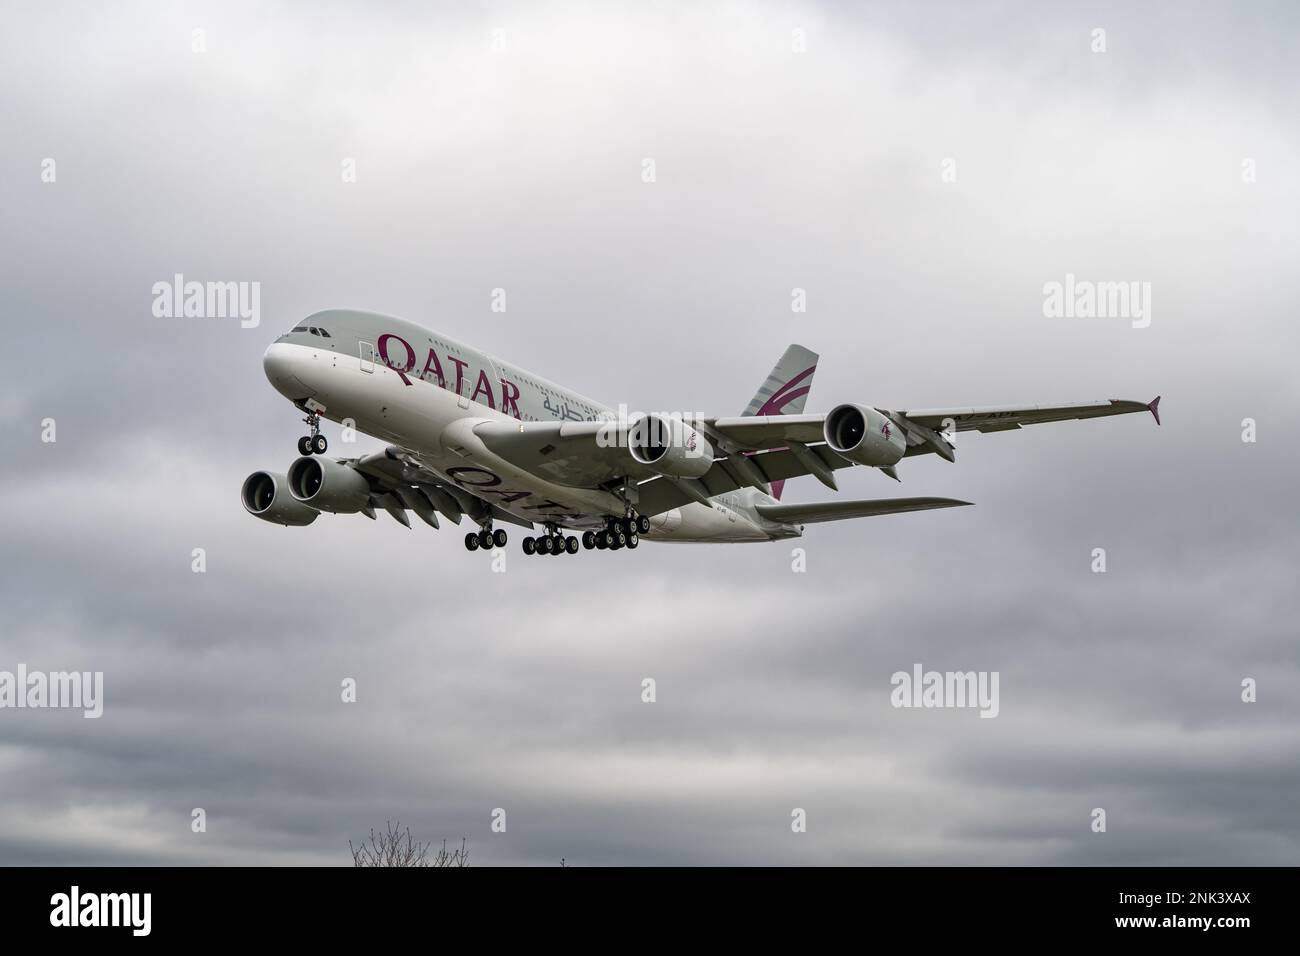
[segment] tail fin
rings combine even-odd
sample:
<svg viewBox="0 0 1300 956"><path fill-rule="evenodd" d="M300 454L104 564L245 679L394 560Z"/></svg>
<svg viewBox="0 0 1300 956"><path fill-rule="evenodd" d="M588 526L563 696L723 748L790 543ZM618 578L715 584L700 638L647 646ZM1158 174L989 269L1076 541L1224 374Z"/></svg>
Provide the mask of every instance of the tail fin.
<svg viewBox="0 0 1300 956"><path fill-rule="evenodd" d="M746 416L772 416L786 414L798 414L802 412L816 369L819 356L798 344L791 344L786 350L742 414ZM783 489L784 480L771 482L772 496L779 500Z"/></svg>

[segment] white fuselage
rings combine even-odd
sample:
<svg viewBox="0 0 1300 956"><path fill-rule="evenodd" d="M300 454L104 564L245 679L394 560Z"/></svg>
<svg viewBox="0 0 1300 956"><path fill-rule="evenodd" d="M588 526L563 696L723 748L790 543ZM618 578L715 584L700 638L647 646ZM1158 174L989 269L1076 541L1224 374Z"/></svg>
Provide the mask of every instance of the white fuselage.
<svg viewBox="0 0 1300 956"><path fill-rule="evenodd" d="M361 312L336 310L315 314L267 348L263 365L270 383L286 397L326 418L410 451L441 478L527 521L539 521L540 512L561 510L575 517L562 523L571 528L601 527L608 516L624 514L624 502L611 492L558 485L494 456L489 460L456 452L455 435L473 421L601 421L614 419L614 410L516 366L403 320ZM753 504L776 500L755 489L744 488L712 498L713 508L692 502L651 518L650 540L712 542L765 541L797 535L799 529L771 523L758 516Z"/></svg>

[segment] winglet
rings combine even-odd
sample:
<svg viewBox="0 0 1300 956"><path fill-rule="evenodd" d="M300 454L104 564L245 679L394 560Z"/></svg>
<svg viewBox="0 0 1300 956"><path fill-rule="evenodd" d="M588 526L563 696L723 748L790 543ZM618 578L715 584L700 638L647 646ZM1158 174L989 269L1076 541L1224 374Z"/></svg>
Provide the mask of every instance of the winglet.
<svg viewBox="0 0 1300 956"><path fill-rule="evenodd" d="M1158 426L1161 424L1159 413L1159 404L1162 396L1156 396L1147 406L1154 418Z"/></svg>

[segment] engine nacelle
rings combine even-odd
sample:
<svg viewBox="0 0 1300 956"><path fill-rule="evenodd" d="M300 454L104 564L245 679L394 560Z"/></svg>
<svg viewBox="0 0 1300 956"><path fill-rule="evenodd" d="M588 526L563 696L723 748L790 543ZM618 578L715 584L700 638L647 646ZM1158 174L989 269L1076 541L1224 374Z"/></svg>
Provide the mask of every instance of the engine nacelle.
<svg viewBox="0 0 1300 956"><path fill-rule="evenodd" d="M287 478L289 490L294 499L317 510L340 514L358 513L368 505L371 493L368 479L352 467L324 457L305 456L298 459L290 466Z"/></svg>
<svg viewBox="0 0 1300 956"><path fill-rule="evenodd" d="M855 463L875 467L889 467L900 461L906 450L906 441L900 430L890 419L874 408L853 404L845 404L836 407L826 415L824 422L824 437L828 446L839 455Z"/></svg>
<svg viewBox="0 0 1300 956"><path fill-rule="evenodd" d="M628 451L636 462L661 474L684 478L697 478L706 474L713 465L714 449L705 437L679 417L673 416L646 415L634 423L628 431Z"/></svg>
<svg viewBox="0 0 1300 956"><path fill-rule="evenodd" d="M317 510L296 500L288 493L286 476L282 474L259 471L247 476L241 490L241 500L246 510L251 514L264 520L288 526L305 526L313 522L319 514Z"/></svg>

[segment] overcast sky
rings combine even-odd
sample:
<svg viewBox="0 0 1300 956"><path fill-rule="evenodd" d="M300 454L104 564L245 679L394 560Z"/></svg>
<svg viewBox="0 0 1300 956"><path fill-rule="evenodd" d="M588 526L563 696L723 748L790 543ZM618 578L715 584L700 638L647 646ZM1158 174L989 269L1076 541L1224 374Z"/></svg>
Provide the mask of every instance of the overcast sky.
<svg viewBox="0 0 1300 956"><path fill-rule="evenodd" d="M1296 452L1300 189L1300 17L1292 4L669 4L85 4L10 6L0 36L0 264L4 310L0 669L104 671L104 713L0 709L0 863L350 863L347 841L398 818L423 839L467 840L475 864L957 863L1295 864L1300 846ZM955 466L930 455L900 465L901 487L873 470L841 475L842 496L944 495L976 507L811 526L802 541L732 546L660 546L542 561L509 548L506 574L463 549L461 530L326 515L309 528L278 528L245 514L237 492L249 471L287 467L302 423L262 376L262 350L297 319L329 306L376 309L432 326L611 404L737 415L790 341L822 354L808 411L851 400L894 408L1162 397L1163 428L1144 415L961 437ZM1000 673L1000 714L892 708L890 675L914 666ZM261 282L261 321L154 318L151 287L179 272L189 279ZM1151 283L1151 320L1044 318L1043 285L1066 278ZM825 501L830 491L808 477L787 484L786 501ZM1242 679L1258 680L1258 702L1242 703ZM506 809L507 832L489 832L493 808ZM508 311L490 311L492 289L507 289ZM807 573L792 572L792 547L806 549ZM342 703L339 682L352 677L359 700ZM791 832L792 809L807 811L807 833ZM207 573L192 573L192 549L206 549Z"/></svg>

